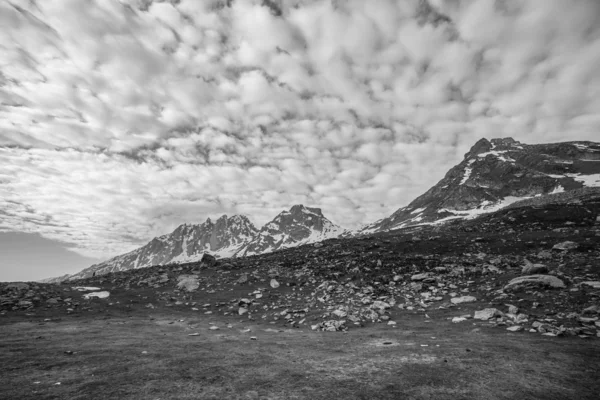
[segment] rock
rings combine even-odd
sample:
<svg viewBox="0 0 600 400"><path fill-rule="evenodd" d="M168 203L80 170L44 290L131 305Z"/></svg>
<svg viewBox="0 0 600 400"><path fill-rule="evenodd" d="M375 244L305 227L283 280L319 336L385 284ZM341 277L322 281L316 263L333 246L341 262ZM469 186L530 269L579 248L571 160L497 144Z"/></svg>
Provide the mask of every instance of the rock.
<svg viewBox="0 0 600 400"><path fill-rule="evenodd" d="M516 316L517 312L518 314L519 308L513 305L508 305L509 307L509 313L511 314L515 314Z"/></svg>
<svg viewBox="0 0 600 400"><path fill-rule="evenodd" d="M71 289L79 291L99 291L102 289L98 287L82 287L78 286L80 287L72 287Z"/></svg>
<svg viewBox="0 0 600 400"><path fill-rule="evenodd" d="M373 304L371 304L370 308L374 309L383 310L391 308L391 306L389 303L382 301L374 301Z"/></svg>
<svg viewBox="0 0 600 400"><path fill-rule="evenodd" d="M477 300L474 296L462 296L460 297L456 297L451 299L451 303L456 304L466 303L473 302Z"/></svg>
<svg viewBox="0 0 600 400"><path fill-rule="evenodd" d="M211 330L217 330L221 329L217 326L214 325L209 328Z"/></svg>
<svg viewBox="0 0 600 400"><path fill-rule="evenodd" d="M546 265L542 264L536 264L528 263L530 264L524 265L521 272L528 275L537 274L544 274L548 272L548 268Z"/></svg>
<svg viewBox="0 0 600 400"><path fill-rule="evenodd" d="M94 297L96 297L100 299L108 298L110 295L111 294L107 291L100 291L98 292L91 292L83 295L84 298L86 299L90 299Z"/></svg>
<svg viewBox="0 0 600 400"><path fill-rule="evenodd" d="M458 323L463 322L467 320L467 318L463 317L453 317L452 320L453 323Z"/></svg>
<svg viewBox="0 0 600 400"><path fill-rule="evenodd" d="M239 307L238 310L238 315L244 315L248 313L248 309L245 307Z"/></svg>
<svg viewBox="0 0 600 400"><path fill-rule="evenodd" d="M428 273L419 273L421 274L416 274L411 276L411 280L414 281L421 281L429 277L431 275Z"/></svg>
<svg viewBox="0 0 600 400"><path fill-rule="evenodd" d="M216 258L213 256L207 253L204 253L200 261L201 263L202 264L209 268L213 267L216 263Z"/></svg>
<svg viewBox="0 0 600 400"><path fill-rule="evenodd" d="M566 241L554 245L553 248L553 249L557 250L561 250L566 251L575 249L579 247L580 246L576 243L571 241Z"/></svg>
<svg viewBox="0 0 600 400"><path fill-rule="evenodd" d="M600 289L600 281L584 281L586 282L582 282L581 285L588 286L595 289Z"/></svg>
<svg viewBox="0 0 600 400"><path fill-rule="evenodd" d="M343 310L339 310L339 309L334 311L331 313L341 318L343 318L347 316L347 312Z"/></svg>
<svg viewBox="0 0 600 400"><path fill-rule="evenodd" d="M280 284L279 283L276 279L271 279L270 284L271 287L275 289L278 288L279 288Z"/></svg>
<svg viewBox="0 0 600 400"><path fill-rule="evenodd" d="M396 322L391 320L389 321L388 321L387 325L391 326L395 326L396 324Z"/></svg>
<svg viewBox="0 0 600 400"><path fill-rule="evenodd" d="M600 307L596 305L594 305L584 309L582 312L583 315L593 315L600 314Z"/></svg>
<svg viewBox="0 0 600 400"><path fill-rule="evenodd" d="M248 274L242 274L238 280L237 279L236 283L241 284L247 283L248 281Z"/></svg>
<svg viewBox="0 0 600 400"><path fill-rule="evenodd" d="M484 320L488 320L496 316L499 316L500 314L499 310L498 310L494 308L487 308L482 310L476 311L474 315L474 319Z"/></svg>
<svg viewBox="0 0 600 400"><path fill-rule="evenodd" d="M177 279L178 281L177 288L180 289L184 290L188 292L192 292L198 289L200 285L199 282L198 277L195 275L180 275Z"/></svg>
<svg viewBox="0 0 600 400"><path fill-rule="evenodd" d="M551 275L543 275L540 274L536 275L532 275L524 276L512 279L508 284L504 286L504 291L510 291L525 287L552 288L564 288L566 287L563 281L556 277Z"/></svg>
<svg viewBox="0 0 600 400"><path fill-rule="evenodd" d="M505 329L512 332L518 332L523 331L524 328L523 327L518 325L516 325L512 326Z"/></svg>
<svg viewBox="0 0 600 400"><path fill-rule="evenodd" d="M550 259L552 258L552 254L550 251L546 250L541 250L537 255L538 258L541 259Z"/></svg>

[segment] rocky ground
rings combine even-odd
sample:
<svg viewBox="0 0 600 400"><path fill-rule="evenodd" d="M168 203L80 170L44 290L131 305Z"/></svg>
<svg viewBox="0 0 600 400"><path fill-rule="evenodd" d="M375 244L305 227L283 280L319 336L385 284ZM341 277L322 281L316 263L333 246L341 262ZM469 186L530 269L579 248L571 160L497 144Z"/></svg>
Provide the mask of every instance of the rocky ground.
<svg viewBox="0 0 600 400"><path fill-rule="evenodd" d="M598 394L600 312L600 196L588 192L558 201L529 202L469 221L399 230L361 238L337 239L252 257L217 260L207 257L204 262L137 269L58 284L22 282L0 284L0 379L0 398L23 399L314 399L346 398L351 399L596 399Z"/></svg>
<svg viewBox="0 0 600 400"><path fill-rule="evenodd" d="M343 331L379 324L401 329L404 318L415 316L434 322L441 319L463 324L471 320L510 331L551 336L578 336L582 338L600 337L600 197L588 195L564 204L547 204L510 208L470 221L455 222L441 226L427 226L395 231L357 239L336 239L267 254L237 259L215 260L209 257L201 263L160 266L110 274L62 284L12 283L0 284L0 314L4 317L13 315L54 317L62 314L103 313L114 311L132 312L137 309L176 310L228 318L272 325L282 328L309 328L313 330Z"/></svg>

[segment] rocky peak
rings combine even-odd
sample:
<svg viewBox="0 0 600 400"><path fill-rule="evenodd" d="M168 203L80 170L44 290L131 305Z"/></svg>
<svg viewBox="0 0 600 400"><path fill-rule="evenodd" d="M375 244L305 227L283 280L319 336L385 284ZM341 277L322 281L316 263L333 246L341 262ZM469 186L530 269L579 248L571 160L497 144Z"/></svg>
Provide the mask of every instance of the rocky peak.
<svg viewBox="0 0 600 400"><path fill-rule="evenodd" d="M323 217L323 216L322 212L320 208L305 207L305 206L301 204L297 204L297 205L292 206L290 210L289 211L291 214L295 216L299 216L305 214L314 214L318 216Z"/></svg>
<svg viewBox="0 0 600 400"><path fill-rule="evenodd" d="M520 143L512 138L497 138L490 141L482 138L471 148L462 161L447 172L443 179L407 206L399 209L389 217L367 226L361 232L370 233L409 226L437 223L454 219L473 218L484 213L494 211L515 201L586 187L600 187L600 144L589 142L571 142L529 145Z"/></svg>

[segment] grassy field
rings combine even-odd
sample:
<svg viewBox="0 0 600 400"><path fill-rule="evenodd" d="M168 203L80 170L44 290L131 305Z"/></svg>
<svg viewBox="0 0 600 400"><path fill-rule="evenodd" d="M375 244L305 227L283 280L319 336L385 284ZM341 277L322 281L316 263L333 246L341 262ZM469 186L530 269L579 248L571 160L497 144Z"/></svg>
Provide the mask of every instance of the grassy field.
<svg viewBox="0 0 600 400"><path fill-rule="evenodd" d="M600 341L576 338L555 338L525 333L512 333L482 324L458 325L438 320L433 323L421 318L408 318L395 328L379 324L343 333L313 332L307 329L281 329L267 324L249 325L233 318L200 316L192 313L166 314L140 313L132 315L66 316L48 321L40 318L21 316L3 317L0 321L0 399L141 399L145 400L188 399L542 399L597 399L600 390ZM219 330L210 330L211 323L218 326Z"/></svg>

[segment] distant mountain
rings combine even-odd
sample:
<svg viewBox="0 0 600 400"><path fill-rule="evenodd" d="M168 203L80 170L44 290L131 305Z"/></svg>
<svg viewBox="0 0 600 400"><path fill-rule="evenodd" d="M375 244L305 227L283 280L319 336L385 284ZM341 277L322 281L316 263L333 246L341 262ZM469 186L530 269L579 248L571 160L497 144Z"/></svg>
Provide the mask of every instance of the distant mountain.
<svg viewBox="0 0 600 400"><path fill-rule="evenodd" d="M146 267L152 265L189 262L199 260L205 252L220 257L231 257L254 238L259 231L246 216L240 215L229 217L224 215L213 223L210 218L201 224L184 224L175 229L172 233L154 238L144 246L122 255L117 256L109 260L92 266L72 276L68 279L75 279L92 276L94 273L99 274Z"/></svg>
<svg viewBox="0 0 600 400"><path fill-rule="evenodd" d="M260 254L269 252L284 248L321 241L330 238L337 237L348 231L334 224L324 216L319 208L311 208L300 205L295 205L288 211L283 211L271 221L263 226L258 234L245 246L235 255L242 256Z"/></svg>
<svg viewBox="0 0 600 400"><path fill-rule="evenodd" d="M224 215L213 223L209 218L203 224L183 224L169 234L155 238L144 246L101 263L93 265L74 275L48 280L50 282L89 277L95 273L99 275L112 272L141 268L159 264L182 263L200 260L205 252L218 257L230 257L260 254L280 249L319 241L338 236L346 231L325 218L319 208L311 208L296 204L288 211L282 212L259 230L254 226L246 216L238 215L230 217Z"/></svg>
<svg viewBox="0 0 600 400"><path fill-rule="evenodd" d="M466 153L462 162L449 170L443 179L425 193L406 206L399 209L390 216L369 225L359 230L357 234L367 234L416 225L439 223L453 219L473 218L481 214L497 210L519 200L586 187L600 187L600 143L578 141L550 144L527 145L509 138L503 139L481 139Z"/></svg>

